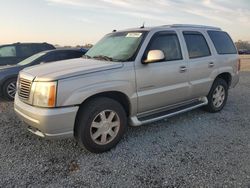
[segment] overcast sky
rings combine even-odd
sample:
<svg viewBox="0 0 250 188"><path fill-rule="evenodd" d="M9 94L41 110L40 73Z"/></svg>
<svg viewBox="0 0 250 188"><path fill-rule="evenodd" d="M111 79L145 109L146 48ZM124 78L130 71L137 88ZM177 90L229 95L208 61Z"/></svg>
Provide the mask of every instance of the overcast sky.
<svg viewBox="0 0 250 188"><path fill-rule="evenodd" d="M103 35L115 29L121 29L133 27L140 27L144 21L146 26L151 26L177 23L200 24L220 27L230 33L235 41L239 39L250 41L250 0L156 0L65 0L0 0L0 43L27 42L39 42L46 41L54 44L67 45L72 45L88 43L94 43L100 39Z"/></svg>

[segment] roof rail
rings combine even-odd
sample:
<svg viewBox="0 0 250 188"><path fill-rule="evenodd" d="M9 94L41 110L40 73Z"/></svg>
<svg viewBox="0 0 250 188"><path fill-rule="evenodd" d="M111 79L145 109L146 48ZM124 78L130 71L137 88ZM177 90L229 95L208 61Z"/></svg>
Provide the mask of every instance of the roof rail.
<svg viewBox="0 0 250 188"><path fill-rule="evenodd" d="M187 24L174 24L170 25L164 25L164 27L180 28L186 27L193 28L203 28L208 29L221 30L221 28L217 27L209 26L201 25Z"/></svg>

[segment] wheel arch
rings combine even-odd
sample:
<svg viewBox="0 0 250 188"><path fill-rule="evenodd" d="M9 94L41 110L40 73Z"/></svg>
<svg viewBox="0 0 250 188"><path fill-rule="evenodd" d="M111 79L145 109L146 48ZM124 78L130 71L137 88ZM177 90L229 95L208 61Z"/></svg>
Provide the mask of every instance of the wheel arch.
<svg viewBox="0 0 250 188"><path fill-rule="evenodd" d="M229 89L230 86L232 81L232 77L231 73L227 72L222 72L224 73L220 73L215 79L219 78L225 80L228 86Z"/></svg>
<svg viewBox="0 0 250 188"><path fill-rule="evenodd" d="M94 98L105 97L112 99L116 101L122 105L128 117L130 115L131 111L131 105L129 99L127 95L119 91L106 91L104 92L98 93L91 96L90 96L83 101L80 105L81 108L83 106L90 101L96 99Z"/></svg>

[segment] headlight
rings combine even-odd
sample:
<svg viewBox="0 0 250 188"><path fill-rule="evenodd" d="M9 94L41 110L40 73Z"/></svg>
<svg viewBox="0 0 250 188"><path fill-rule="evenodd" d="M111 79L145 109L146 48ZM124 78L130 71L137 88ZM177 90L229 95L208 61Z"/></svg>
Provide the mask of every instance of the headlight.
<svg viewBox="0 0 250 188"><path fill-rule="evenodd" d="M35 82L35 88L33 100L33 104L34 106L45 107L55 107L56 103L56 94L57 82Z"/></svg>

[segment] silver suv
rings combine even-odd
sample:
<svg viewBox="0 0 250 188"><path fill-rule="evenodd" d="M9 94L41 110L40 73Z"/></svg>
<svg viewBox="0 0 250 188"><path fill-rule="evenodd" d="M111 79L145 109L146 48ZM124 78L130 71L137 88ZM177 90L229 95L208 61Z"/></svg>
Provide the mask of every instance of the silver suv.
<svg viewBox="0 0 250 188"><path fill-rule="evenodd" d="M228 89L233 87L239 82L239 57L230 36L219 28L193 25L168 25L159 27L130 29L108 34L86 53L82 58L40 65L25 69L20 72L18 82L18 91L15 98L15 112L27 123L28 130L41 137L63 137L74 136L77 141L88 150L95 153L107 151L116 145L124 134L128 124L135 126L143 125L203 106L204 109L210 112L219 112L226 103L228 95Z"/></svg>

